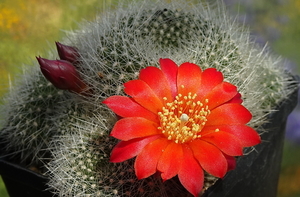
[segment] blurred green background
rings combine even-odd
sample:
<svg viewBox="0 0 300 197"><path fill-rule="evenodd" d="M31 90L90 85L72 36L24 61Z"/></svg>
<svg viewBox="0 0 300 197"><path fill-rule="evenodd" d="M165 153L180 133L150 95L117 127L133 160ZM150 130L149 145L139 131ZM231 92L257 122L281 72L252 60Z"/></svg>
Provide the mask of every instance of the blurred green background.
<svg viewBox="0 0 300 197"><path fill-rule="evenodd" d="M75 30L83 20L93 20L99 12L105 12L108 7L113 7L118 2L115 0L87 0L83 1L79 0L29 0L25 1L21 0L0 0L0 97L9 90L9 86L20 72L21 74L23 65L31 65L35 61L35 56L43 56L47 57L47 51L55 47L54 41L60 41L65 35L65 30ZM224 0L227 5L230 12L234 14L238 14L237 20L241 22L249 25L250 29L257 38L257 41L263 45L266 41L274 52L288 59L288 66L293 67L296 71L300 71L300 53L298 47L300 44L300 0ZM300 145L290 142L286 140L284 151L281 174L279 182L278 193L278 197L300 197ZM3 183L0 179L0 197L8 197Z"/></svg>

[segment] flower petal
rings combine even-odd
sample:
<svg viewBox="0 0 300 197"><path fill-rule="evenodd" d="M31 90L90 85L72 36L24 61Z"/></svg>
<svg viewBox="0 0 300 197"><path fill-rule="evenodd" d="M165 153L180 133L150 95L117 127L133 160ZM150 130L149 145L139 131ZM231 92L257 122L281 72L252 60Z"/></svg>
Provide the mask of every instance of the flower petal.
<svg viewBox="0 0 300 197"><path fill-rule="evenodd" d="M159 61L161 69L165 75L168 81L171 88L172 96L174 99L177 94L177 77L178 67L176 63L170 59L162 59L162 57Z"/></svg>
<svg viewBox="0 0 300 197"><path fill-rule="evenodd" d="M181 144L171 142L165 149L162 154L158 161L157 170L161 172L161 176L164 181L169 179L173 177L178 174L179 169L180 169L183 158L183 152Z"/></svg>
<svg viewBox="0 0 300 197"><path fill-rule="evenodd" d="M198 100L202 100L202 98L212 90L212 89L223 81L223 74L215 69L216 68L209 68L205 70L202 73L201 81L201 85L197 92L197 96Z"/></svg>
<svg viewBox="0 0 300 197"><path fill-rule="evenodd" d="M209 109L211 110L220 105L230 100L238 93L237 90L236 86L233 85L227 82L223 82L219 84L208 93L203 99L202 103L204 103L204 99L208 99L209 102L208 103Z"/></svg>
<svg viewBox="0 0 300 197"><path fill-rule="evenodd" d="M204 179L204 173L197 160L194 158L192 150L187 146L183 144L183 150L184 158L180 170L179 168L178 177L182 185L192 194L196 197L198 196L201 191L203 187Z"/></svg>
<svg viewBox="0 0 300 197"><path fill-rule="evenodd" d="M130 140L134 138L144 137L159 134L157 127L158 127L158 124L156 123L141 117L127 117L129 118L124 118L117 121L113 128L111 133L110 135L120 140L124 140L125 141Z"/></svg>
<svg viewBox="0 0 300 197"><path fill-rule="evenodd" d="M206 126L205 125L204 130L208 129L209 130L213 130L218 129L222 131L227 132L233 135L239 139L243 147L248 147L256 145L260 143L261 141L259 134L252 128L246 125L218 125L214 126Z"/></svg>
<svg viewBox="0 0 300 197"><path fill-rule="evenodd" d="M170 142L170 141L165 138L160 138L153 141L146 145L142 151L140 152L136 158L134 166L137 178L140 179L146 178L153 174L157 171L157 164L160 157L166 147Z"/></svg>
<svg viewBox="0 0 300 197"><path fill-rule="evenodd" d="M140 80L132 80L125 83L124 86L125 87L124 92L129 95L138 103L145 108L149 110L154 113L158 113L158 111L162 109L163 105L163 104L161 101L149 86L144 81Z"/></svg>
<svg viewBox="0 0 300 197"><path fill-rule="evenodd" d="M161 102L164 102L163 99L165 97L167 98L168 102L172 102L173 101L171 92L170 85L166 77L162 71L159 68L150 66L143 69L140 72L139 79L142 80L147 83L157 96L157 97L161 99Z"/></svg>
<svg viewBox="0 0 300 197"><path fill-rule="evenodd" d="M228 155L233 156L239 156L243 155L243 146L242 146L240 141L238 138L231 134L223 131L222 130L218 131L214 131L202 130L201 133L201 140L205 141L214 145L218 148L223 152Z"/></svg>
<svg viewBox="0 0 300 197"><path fill-rule="evenodd" d="M200 139L196 139L196 140L190 142L189 145L191 148L193 152L194 156L198 161L203 169L214 176L222 178L225 175L227 171L228 166L227 161L225 157L221 151L218 148L211 144Z"/></svg>
<svg viewBox="0 0 300 197"><path fill-rule="evenodd" d="M202 72L201 68L195 64L186 62L186 63L181 64L178 69L177 82L177 84L178 94L182 94L183 96L187 96L190 91L192 94L196 93L199 89L201 84L201 80Z"/></svg>
<svg viewBox="0 0 300 197"><path fill-rule="evenodd" d="M146 109L137 103L132 99L128 97L124 96L111 96L103 101L102 103L106 104L110 109L118 115L122 117L142 117L152 121L158 122L157 115Z"/></svg>
<svg viewBox="0 0 300 197"><path fill-rule="evenodd" d="M231 100L226 103L237 103L241 104L243 101L241 97L242 97L240 93L237 93Z"/></svg>
<svg viewBox="0 0 300 197"><path fill-rule="evenodd" d="M113 149L110 158L110 162L116 163L117 162L122 162L129 159L134 157L139 154L142 149L149 143L161 137L161 135L153 135L155 136L150 136L141 138L137 138L127 141L122 141L117 144Z"/></svg>
<svg viewBox="0 0 300 197"><path fill-rule="evenodd" d="M228 163L228 167L227 171L234 170L236 167L236 161L235 157L231 156L229 156L223 153Z"/></svg>
<svg viewBox="0 0 300 197"><path fill-rule="evenodd" d="M224 104L212 110L210 114L207 116L207 120L206 124L207 126L216 125L223 125L240 124L244 124L248 123L251 119L252 118L252 114L243 106L237 103L231 103L227 104Z"/></svg>

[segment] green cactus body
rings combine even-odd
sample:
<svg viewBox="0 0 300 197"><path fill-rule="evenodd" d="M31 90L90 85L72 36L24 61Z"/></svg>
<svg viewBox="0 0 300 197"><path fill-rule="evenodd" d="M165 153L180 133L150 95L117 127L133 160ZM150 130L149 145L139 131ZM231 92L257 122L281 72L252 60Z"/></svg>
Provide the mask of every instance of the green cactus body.
<svg viewBox="0 0 300 197"><path fill-rule="evenodd" d="M9 97L7 98L9 102L2 111L4 114L2 121L4 126L1 130L1 138L5 144L5 148L8 154L15 151L16 155L11 155L16 158L18 157L22 163L37 163L40 158L48 157L46 148L47 149L51 139L49 136L54 136L57 129L55 122L55 118L59 119L64 115L59 112L57 104L63 102L71 97L66 92L57 89L38 72L36 71L28 75L16 90L15 88Z"/></svg>
<svg viewBox="0 0 300 197"><path fill-rule="evenodd" d="M0 133L1 143L4 153L1 154L7 155L15 161L24 165L29 165L38 168L42 167L44 163L50 160L51 155L49 150L51 149L50 144L53 136L60 136L68 132L68 128L64 125L70 125L74 121L69 116L75 114L79 117L81 117L83 112L91 109L91 105L88 103L83 104L84 100L78 96L66 91L57 89L48 81L44 77L39 70L34 69L31 72L27 70L24 79L13 88L11 94L6 97L7 104L3 106L1 111L2 113L1 124L3 127Z"/></svg>
<svg viewBox="0 0 300 197"><path fill-rule="evenodd" d="M53 143L54 150L52 151L54 159L48 165L51 179L49 185L56 190L56 194L59 196L131 196L139 195L145 196L173 196L179 193L185 194L185 196L189 196L188 192L182 187L178 181L174 180L167 182L165 186L160 179L154 176L140 181L135 176L132 160L125 162L116 164L109 162L109 156L112 148L117 141L107 135L109 134L100 129L107 125L99 125L99 117L87 117L83 119L77 119L75 115L76 123L67 126L72 131L65 135L54 138ZM103 118L103 122L107 121Z"/></svg>
<svg viewBox="0 0 300 197"><path fill-rule="evenodd" d="M170 58L179 63L188 60L204 68L215 67L225 75L226 80L238 86L240 91L243 95L245 106L251 110L254 117L263 117L263 113L267 112L282 99L281 91L287 91L282 82L287 80L282 68L283 63L280 59L269 54L268 50L261 50L250 40L248 32L234 23L225 13L222 7L209 8L203 3L191 6L184 3L180 5L176 3L165 4L149 3L144 2L137 11L134 4L125 9L121 9L84 27L84 33L78 31L71 43L80 50L82 66L80 67L85 80L91 84L96 91L95 96L104 98L112 94L121 94L122 84L126 81L137 77L137 71L146 66L152 65L157 66L159 58ZM263 92L270 92L267 94L260 94Z"/></svg>
<svg viewBox="0 0 300 197"><path fill-rule="evenodd" d="M183 197L190 194L174 179L163 183L154 176L138 181L135 176L132 162L113 164L109 162L110 151L117 141L108 137L110 131L117 119L114 114L101 103L105 98L114 95L123 95L123 82L137 78L139 70L147 66L158 66L158 58L170 58L179 64L187 61L198 64L202 69L214 67L223 73L226 81L236 85L241 93L244 101L244 106L250 110L253 116L250 126L258 128L265 122L266 115L287 95L292 91L288 85L292 83L282 68L283 63L280 59L271 55L267 51L257 48L249 38L249 34L244 28L237 26L225 12L223 5L209 5L205 3L192 4L184 1L167 3L161 2L144 1L139 3L133 3L101 16L95 21L83 25L81 30L71 33L68 37L69 45L76 47L80 56L76 66L82 78L91 88L93 95L85 97L56 89L52 86L48 86L48 82L38 74L30 78L30 83L22 83L11 95L22 95L22 99L11 96L8 100L8 116L0 135L10 152L16 152L24 160L38 161L45 156L45 150L53 156L47 167L50 180L49 187L54 189L57 196L173 196L181 193ZM215 182L216 178L206 174L206 188Z"/></svg>

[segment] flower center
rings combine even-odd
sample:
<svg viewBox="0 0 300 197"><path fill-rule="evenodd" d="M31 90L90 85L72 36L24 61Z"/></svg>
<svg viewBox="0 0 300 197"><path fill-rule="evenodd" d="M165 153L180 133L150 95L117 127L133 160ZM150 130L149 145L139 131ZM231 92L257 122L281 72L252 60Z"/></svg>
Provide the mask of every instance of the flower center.
<svg viewBox="0 0 300 197"><path fill-rule="evenodd" d="M163 98L166 102L161 112L157 112L160 120L160 126L157 128L169 139L167 140L172 140L176 143L184 143L201 137L200 133L205 124L207 120L207 115L209 115L210 111L207 104L209 102L207 98L204 104L199 101L194 101L198 94L193 94L193 96L191 92L186 96L179 94L176 96L174 101L167 103L167 98L165 97Z"/></svg>

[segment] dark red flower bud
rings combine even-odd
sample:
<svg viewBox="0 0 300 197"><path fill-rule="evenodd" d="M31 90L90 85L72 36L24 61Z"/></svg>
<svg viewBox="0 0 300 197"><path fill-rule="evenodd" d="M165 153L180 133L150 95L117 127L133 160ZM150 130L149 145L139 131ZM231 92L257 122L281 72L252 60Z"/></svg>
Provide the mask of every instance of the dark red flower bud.
<svg viewBox="0 0 300 197"><path fill-rule="evenodd" d="M37 57L37 59L40 65L41 70L43 74L46 78L48 80L56 87L60 89L68 90L73 92L80 93L86 91L87 87L80 77L76 69L70 62L63 60L50 60L39 57Z"/></svg>
<svg viewBox="0 0 300 197"><path fill-rule="evenodd" d="M78 61L79 54L77 49L75 47L64 45L58 42L56 42L56 46L57 48L58 54L61 60L65 60L70 62L72 63L76 63L74 62Z"/></svg>

